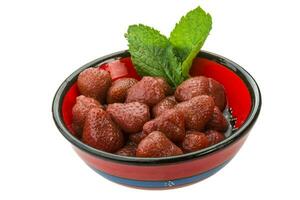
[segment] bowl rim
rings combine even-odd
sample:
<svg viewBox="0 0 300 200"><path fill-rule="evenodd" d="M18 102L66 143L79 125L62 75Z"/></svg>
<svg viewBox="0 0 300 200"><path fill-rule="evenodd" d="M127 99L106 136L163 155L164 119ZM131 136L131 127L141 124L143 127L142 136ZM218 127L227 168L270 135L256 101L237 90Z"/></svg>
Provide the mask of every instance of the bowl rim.
<svg viewBox="0 0 300 200"><path fill-rule="evenodd" d="M122 163L137 165L154 165L179 162L190 160L206 156L227 147L242 138L253 126L260 112L262 102L260 90L256 82L250 74L243 68L234 62L222 56L206 51L200 51L197 56L198 57L205 58L216 62L231 70L243 80L249 91L252 103L251 110L248 117L241 127L238 129L230 136L221 142L206 148L193 152L176 156L155 158L149 158L129 157L113 154L96 149L85 144L75 137L71 133L67 128L64 123L62 115L62 104L65 95L71 86L75 83L80 72L87 68L97 66L126 57L130 57L128 50L122 50L96 59L84 65L72 73L59 87L55 94L52 105L52 113L55 124L63 136L76 147L83 151L106 160Z"/></svg>

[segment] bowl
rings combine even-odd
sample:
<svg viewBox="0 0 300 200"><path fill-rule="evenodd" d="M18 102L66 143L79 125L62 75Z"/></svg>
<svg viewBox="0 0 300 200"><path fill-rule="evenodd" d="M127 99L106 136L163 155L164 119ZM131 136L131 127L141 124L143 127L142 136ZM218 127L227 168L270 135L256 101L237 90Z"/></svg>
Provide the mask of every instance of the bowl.
<svg viewBox="0 0 300 200"><path fill-rule="evenodd" d="M224 57L205 51L201 51L194 60L190 73L191 76L202 75L213 78L224 85L227 95L228 100L227 111L232 115L231 120L232 128L223 141L207 148L194 152L177 156L158 158L148 158L126 157L105 152L88 146L72 135L72 129L71 125L72 117L72 106L75 104L76 98L79 94L76 82L79 73L85 69L91 67L99 67L111 72L113 80L123 77L129 77L140 78L136 72L131 61L129 52L125 50L101 57L81 67L74 72L61 84L56 93L53 102L52 111L54 120L57 127L61 133L72 145L74 149L82 160L96 172L106 178L117 183L129 186L145 188L170 188L190 184L204 179L214 174L230 162L239 150L245 141L257 119L261 108L261 96L259 88L257 84L250 74L239 65Z"/></svg>

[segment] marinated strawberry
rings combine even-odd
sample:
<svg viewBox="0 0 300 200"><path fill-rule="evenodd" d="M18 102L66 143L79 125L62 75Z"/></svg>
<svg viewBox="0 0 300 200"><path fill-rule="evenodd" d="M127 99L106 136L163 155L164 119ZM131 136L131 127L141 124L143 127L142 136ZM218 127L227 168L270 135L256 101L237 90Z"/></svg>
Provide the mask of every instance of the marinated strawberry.
<svg viewBox="0 0 300 200"><path fill-rule="evenodd" d="M216 144L220 142L225 139L225 138L224 134L221 133L217 131L213 130L209 130L205 132L206 136L206 137L208 140L209 146Z"/></svg>
<svg viewBox="0 0 300 200"><path fill-rule="evenodd" d="M143 77L140 81L128 89L126 101L124 102L128 103L133 102L138 102L147 104L149 106L153 106L163 99L165 98L165 93L164 89L162 85L156 78L150 77Z"/></svg>
<svg viewBox="0 0 300 200"><path fill-rule="evenodd" d="M150 113L149 108L146 104L137 102L133 102L131 103L123 103L125 104L119 103L109 104L107 108L107 111L111 116L115 123L117 123L124 132L129 133L136 133L142 131L143 126L146 122L150 120Z"/></svg>
<svg viewBox="0 0 300 200"><path fill-rule="evenodd" d="M198 77L194 77L190 78L183 82L176 88L175 95L176 100L180 102L189 100L194 97L201 95L207 95L212 96L215 102L216 106L218 106L221 111L223 111L227 103L226 99L225 90L223 86L220 83L213 79L202 76L196 76Z"/></svg>
<svg viewBox="0 0 300 200"><path fill-rule="evenodd" d="M175 95L176 100L180 102L189 100L194 97L201 95L208 95L209 93L209 82L207 77L201 76L196 76L198 77L193 77L188 79L183 82L176 88Z"/></svg>
<svg viewBox="0 0 300 200"><path fill-rule="evenodd" d="M227 101L224 86L215 80L211 78L208 78L209 84L209 95L213 97L215 102L215 105L222 111L224 110L227 104Z"/></svg>
<svg viewBox="0 0 300 200"><path fill-rule="evenodd" d="M152 116L157 117L163 113L167 110L169 110L173 108L174 108L177 103L174 96L169 96L162 100L152 108Z"/></svg>
<svg viewBox="0 0 300 200"><path fill-rule="evenodd" d="M183 139L185 135L185 124L184 113L180 111L175 109L170 109L172 110L168 110L163 113L158 117L146 123L143 127L143 133L147 134L147 135L154 131L160 131L164 133L171 141L176 142L181 142Z"/></svg>
<svg viewBox="0 0 300 200"><path fill-rule="evenodd" d="M151 133L139 143L139 144L136 151L136 156L139 157L165 157L179 155L183 153L182 150L169 140L162 132L156 131Z"/></svg>
<svg viewBox="0 0 300 200"><path fill-rule="evenodd" d="M167 82L164 78L160 77L155 77L156 79L161 85L164 91L166 96L171 95L172 95L174 91L173 90L172 88Z"/></svg>
<svg viewBox="0 0 300 200"><path fill-rule="evenodd" d="M131 157L135 157L136 156L136 152L137 144L133 142L129 141L131 142L127 142L127 144L122 148L115 153L118 155L127 156Z"/></svg>
<svg viewBox="0 0 300 200"><path fill-rule="evenodd" d="M76 98L76 102L72 109L72 116L73 114L72 123L72 127L77 137L81 137L82 133L82 131L86 117L90 109L97 107L103 108L101 104L96 100L92 98L83 96L84 95L81 95Z"/></svg>
<svg viewBox="0 0 300 200"><path fill-rule="evenodd" d="M91 97L98 100L99 102L104 103L106 98L107 92L109 88L111 85L111 77L108 71L102 70L98 68L92 68L94 67L86 69L84 71L79 74L77 82L78 88L81 94L85 95L83 96Z"/></svg>
<svg viewBox="0 0 300 200"><path fill-rule="evenodd" d="M108 152L114 152L118 150L123 146L124 142L123 135L121 131L118 127L112 120L107 112L102 109L98 107L94 108L93 108L88 112L83 130L82 141L86 144L97 149L102 150Z"/></svg>
<svg viewBox="0 0 300 200"><path fill-rule="evenodd" d="M132 78L122 78L115 80L112 84L107 93L107 103L111 104L114 103L124 103L127 94L127 90L136 83L138 82L136 79Z"/></svg>
<svg viewBox="0 0 300 200"><path fill-rule="evenodd" d="M182 143L182 148L184 152L192 152L205 148L209 146L209 141L205 134L201 132L195 131L187 131L186 135Z"/></svg>
<svg viewBox="0 0 300 200"><path fill-rule="evenodd" d="M214 130L222 132L225 132L227 130L228 126L227 120L226 119L223 114L217 106L215 106L214 109L213 114L211 118L207 124L206 127L208 129Z"/></svg>
<svg viewBox="0 0 300 200"><path fill-rule="evenodd" d="M147 136L146 134L142 132L137 132L139 133L134 133L129 135L129 141L131 141L137 144L139 144L141 140L145 138Z"/></svg>
<svg viewBox="0 0 300 200"><path fill-rule="evenodd" d="M206 95L202 95L202 96L193 97L193 98L187 101L182 102L176 105L175 108L183 113L184 113L185 123L185 127L189 130L196 130L200 131L204 129L207 123L211 118L213 113L214 105L214 101L212 97Z"/></svg>

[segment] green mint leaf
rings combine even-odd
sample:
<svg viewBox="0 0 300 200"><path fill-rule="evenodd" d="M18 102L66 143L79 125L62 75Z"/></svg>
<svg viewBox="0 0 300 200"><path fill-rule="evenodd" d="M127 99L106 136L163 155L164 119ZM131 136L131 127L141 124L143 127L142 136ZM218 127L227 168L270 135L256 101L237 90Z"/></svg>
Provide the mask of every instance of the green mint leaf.
<svg viewBox="0 0 300 200"><path fill-rule="evenodd" d="M211 16L198 6L197 8L187 13L186 16L182 17L179 23L177 23L173 31L171 32L169 40L174 48L177 56L179 57L182 62L182 74L185 78L189 78L189 71L193 61L203 45L212 27L212 21Z"/></svg>
<svg viewBox="0 0 300 200"><path fill-rule="evenodd" d="M165 50L165 54L167 62L167 64L165 68L164 67L165 74L169 83L170 84L174 87L178 86L181 83L185 80L183 76L182 75L181 67L181 63L176 56L174 52L174 48L169 44L167 48Z"/></svg>
<svg viewBox="0 0 300 200"><path fill-rule="evenodd" d="M172 86L176 86L181 83L184 79L181 73L181 65L176 56L174 52L173 48L167 38L158 31L150 27L141 24L139 25L133 25L129 26L127 33L125 36L128 41L129 51L134 65L139 75L144 76L151 76L164 77Z"/></svg>

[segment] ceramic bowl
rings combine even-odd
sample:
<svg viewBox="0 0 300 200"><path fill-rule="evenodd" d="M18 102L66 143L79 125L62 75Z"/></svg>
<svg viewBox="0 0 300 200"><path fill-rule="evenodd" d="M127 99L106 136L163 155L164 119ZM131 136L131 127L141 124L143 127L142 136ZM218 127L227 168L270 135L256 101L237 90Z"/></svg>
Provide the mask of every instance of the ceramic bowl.
<svg viewBox="0 0 300 200"><path fill-rule="evenodd" d="M213 78L223 84L225 88L228 100L227 110L232 114L231 119L233 129L226 135L226 139L217 144L201 150L194 152L177 156L158 158L148 158L126 157L104 152L88 146L72 135L72 129L71 125L72 117L72 107L75 103L76 98L79 94L76 82L79 73L85 69L91 67L100 67L111 72L113 80L122 77L131 77L140 78L135 71L128 51L121 51L97 59L85 65L74 72L62 83L54 97L52 110L55 123L60 132L71 144L81 159L96 172L111 181L129 186L147 188L167 188L185 185L202 180L214 174L226 165L237 153L245 141L259 114L261 106L261 95L257 84L250 74L240 66L228 59L218 55L204 51L201 51L194 60L193 65L190 71L191 76L202 75Z"/></svg>

